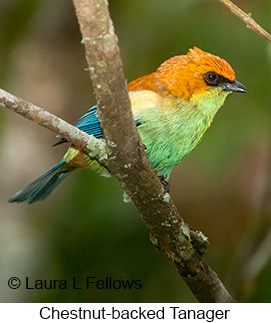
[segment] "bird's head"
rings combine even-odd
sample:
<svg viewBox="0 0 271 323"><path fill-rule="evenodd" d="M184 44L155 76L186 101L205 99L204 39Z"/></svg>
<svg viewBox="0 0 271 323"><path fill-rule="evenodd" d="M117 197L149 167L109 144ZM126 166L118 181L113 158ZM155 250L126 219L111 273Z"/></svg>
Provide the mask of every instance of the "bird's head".
<svg viewBox="0 0 271 323"><path fill-rule="evenodd" d="M186 100L206 94L215 95L222 94L226 97L227 94L231 92L236 92L247 93L247 88L236 80L235 72L229 63L219 57L204 51L196 47L190 49L187 55L174 56L161 64L155 73L157 78L159 78L160 86L162 88L172 95Z"/></svg>

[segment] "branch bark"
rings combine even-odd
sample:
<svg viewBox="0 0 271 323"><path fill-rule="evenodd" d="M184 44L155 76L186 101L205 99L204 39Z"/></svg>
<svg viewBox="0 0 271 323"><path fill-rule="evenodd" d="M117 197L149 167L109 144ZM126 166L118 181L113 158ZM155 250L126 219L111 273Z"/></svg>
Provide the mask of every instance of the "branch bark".
<svg viewBox="0 0 271 323"><path fill-rule="evenodd" d="M250 13L248 14L246 13L242 10L236 5L229 0L218 0L231 10L231 12L238 16L238 17L246 23L247 27L251 29L267 40L269 42L271 42L271 35L263 28L252 18Z"/></svg>
<svg viewBox="0 0 271 323"><path fill-rule="evenodd" d="M106 165L107 157L109 152L108 147L103 140L99 140L94 137L89 135L58 117L35 105L22 99L15 96L7 92L0 88L0 105L13 111L32 121L37 124L46 128L52 131L56 134L67 140L83 151L88 154L93 158L99 159L102 163Z"/></svg>
<svg viewBox="0 0 271 323"><path fill-rule="evenodd" d="M197 299L202 302L233 302L232 298L216 274L202 258L204 252L208 244L207 239L202 233L193 231L184 221L173 203L169 194L165 192L155 172L151 167L136 129L130 107L130 103L115 33L109 14L107 0L73 0L81 31L90 73L98 105L99 116L102 126L107 147L103 149L95 146L98 151L95 156L104 163L104 151L108 156L106 163L108 168L117 179L120 185L130 196L139 210L144 221L150 233L152 243L168 257L175 265L177 269ZM45 111L37 117L32 109L33 105L29 105L14 96L7 97L7 92L0 91L0 103L4 106L9 108L15 104L14 112L18 112L39 124L58 133L81 149L87 152L93 139L72 126L59 119ZM55 122L58 129L53 128Z"/></svg>
<svg viewBox="0 0 271 323"><path fill-rule="evenodd" d="M82 36L91 78L98 105L99 115L105 138L112 148L112 158L108 166L111 172L118 180L120 185L130 196L139 210L149 230L152 241L156 247L160 249L172 260L194 294L201 301L232 301L231 297L217 276L203 260L199 251L194 248L192 241L197 241L202 247L206 245L201 236L191 232L188 225L184 221L178 212L169 195L164 190L149 162L136 129L130 107L130 103L115 33L108 9L107 0L73 0Z"/></svg>

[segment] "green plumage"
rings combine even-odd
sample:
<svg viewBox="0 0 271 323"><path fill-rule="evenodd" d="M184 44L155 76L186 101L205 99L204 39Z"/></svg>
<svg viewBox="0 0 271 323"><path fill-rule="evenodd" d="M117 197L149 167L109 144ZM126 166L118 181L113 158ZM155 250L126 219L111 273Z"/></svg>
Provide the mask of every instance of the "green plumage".
<svg viewBox="0 0 271 323"><path fill-rule="evenodd" d="M159 176L163 180L168 179L173 168L196 147L211 124L217 112L223 104L228 94L232 92L246 93L247 89L235 79L235 74L232 68L225 60L194 47L187 55L176 56L161 64L157 71L129 83L128 87L132 110L135 122L138 127L138 131L146 150L149 160ZM109 171L96 160L91 158L72 146L68 149L61 162L46 173L11 197L10 202L20 202L26 200L30 203L44 199L67 175L71 170L82 167L92 170L102 175L110 176ZM102 140L103 133L97 113L97 107L93 106L77 123L76 127Z"/></svg>
<svg viewBox="0 0 271 323"><path fill-rule="evenodd" d="M218 110L222 105L228 93L215 89L206 94L201 96L200 100L196 100L193 102L200 102L200 105L196 103L178 98L161 98L154 97L152 92L148 91L137 91L142 93L131 92L130 96L133 103L136 105L136 96L145 97L145 109L139 110L134 112L134 116L140 119L141 123L138 127L138 131L142 140L143 144L147 147L146 151L153 168L157 170L158 175L168 178L173 168L197 146L205 132L210 126Z"/></svg>
<svg viewBox="0 0 271 323"><path fill-rule="evenodd" d="M139 120L138 131L143 143L146 147L146 151L149 159L153 167L157 172L158 176L162 176L168 179L173 168L188 154L195 148L210 125L216 113L223 103L229 92L225 92L216 88L203 95L198 99L188 101L171 96L162 97L156 93L147 90L137 91L131 91L130 96L135 120ZM97 161L90 158L79 151L74 147L70 147L64 156L62 161L36 180L18 192L10 198L9 202L21 202L27 200L29 204L42 199L48 196L53 189L74 169L78 167L83 167L96 172L104 176L110 176L108 170ZM86 122L90 121L85 117L83 126L86 126ZM92 131L90 122L89 134Z"/></svg>

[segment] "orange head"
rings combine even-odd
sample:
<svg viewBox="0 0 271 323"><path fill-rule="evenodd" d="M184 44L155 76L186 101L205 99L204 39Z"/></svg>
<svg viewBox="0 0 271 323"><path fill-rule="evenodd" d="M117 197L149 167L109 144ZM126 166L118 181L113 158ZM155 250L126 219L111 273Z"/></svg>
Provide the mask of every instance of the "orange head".
<svg viewBox="0 0 271 323"><path fill-rule="evenodd" d="M162 63L154 73L149 74L129 83L128 88L130 91L137 90L151 90L160 93L166 92L176 97L179 97L188 100L195 94L204 94L214 88L216 88L220 91L226 91L247 92L246 88L240 83L236 81L235 72L229 63L219 57L204 51L194 46L186 55L175 56Z"/></svg>

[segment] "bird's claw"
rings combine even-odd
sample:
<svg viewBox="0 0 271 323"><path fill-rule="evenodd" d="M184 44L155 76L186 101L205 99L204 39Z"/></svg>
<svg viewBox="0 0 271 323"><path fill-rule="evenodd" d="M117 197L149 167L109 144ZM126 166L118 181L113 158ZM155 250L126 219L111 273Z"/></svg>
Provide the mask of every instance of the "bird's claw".
<svg viewBox="0 0 271 323"><path fill-rule="evenodd" d="M162 176L158 176L158 177L162 184L166 193L169 193L170 191L170 185L166 179L165 176L161 175Z"/></svg>

